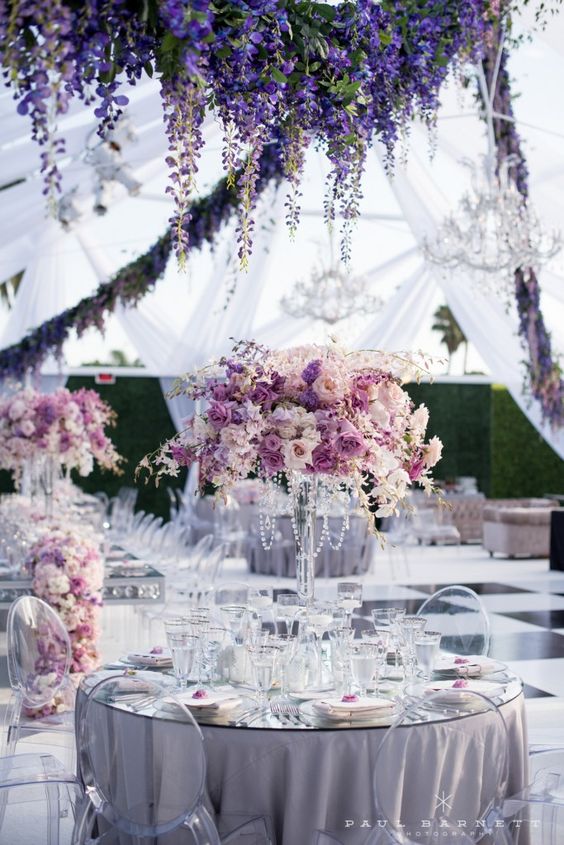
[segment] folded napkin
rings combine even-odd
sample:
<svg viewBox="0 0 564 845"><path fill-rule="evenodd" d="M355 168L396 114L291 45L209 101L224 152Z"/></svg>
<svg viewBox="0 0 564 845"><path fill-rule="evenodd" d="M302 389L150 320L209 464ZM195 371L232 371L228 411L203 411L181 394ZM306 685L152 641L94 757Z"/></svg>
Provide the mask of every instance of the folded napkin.
<svg viewBox="0 0 564 845"><path fill-rule="evenodd" d="M462 676L477 677L483 674L488 674L497 669L501 668L501 664L486 656L478 655L461 656L455 655L440 655L435 664L435 672L455 672Z"/></svg>
<svg viewBox="0 0 564 845"><path fill-rule="evenodd" d="M354 701L343 701L339 698L327 699L314 702L313 707L325 713L332 713L342 715L366 715L379 712L393 711L395 707L395 703L389 699L361 697Z"/></svg>
<svg viewBox="0 0 564 845"><path fill-rule="evenodd" d="M505 685L493 682L480 680L460 680L454 681L435 681L426 685L425 688L429 693L437 692L441 692L453 689L461 693L468 692L476 692L489 697L495 697L501 694L505 691Z"/></svg>
<svg viewBox="0 0 564 845"><path fill-rule="evenodd" d="M188 691L176 695L180 701L188 707L201 710L208 710L231 709L241 703L241 698L233 692L225 691L210 691L204 698L193 698L193 694Z"/></svg>
<svg viewBox="0 0 564 845"><path fill-rule="evenodd" d="M168 651L164 651L161 653L146 652L140 653L132 653L128 654L126 659L130 663L137 665L160 667L168 667L172 666L172 659Z"/></svg>

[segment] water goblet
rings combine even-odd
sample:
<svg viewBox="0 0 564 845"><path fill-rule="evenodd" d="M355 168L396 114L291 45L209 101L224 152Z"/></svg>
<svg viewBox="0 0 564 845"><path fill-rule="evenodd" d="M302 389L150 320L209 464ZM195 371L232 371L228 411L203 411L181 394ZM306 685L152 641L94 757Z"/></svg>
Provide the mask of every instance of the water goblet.
<svg viewBox="0 0 564 845"><path fill-rule="evenodd" d="M300 608L299 599L296 593L279 593L276 602L276 618L285 623L286 627L286 631L288 634L292 633L293 624L296 616Z"/></svg>
<svg viewBox="0 0 564 845"><path fill-rule="evenodd" d="M259 588L249 591L248 604L260 614L265 611L270 610L273 606L273 590L269 587L264 588Z"/></svg>
<svg viewBox="0 0 564 845"><path fill-rule="evenodd" d="M254 673L257 702L259 713L264 713L269 710L268 703L268 693L272 685L274 670L274 666L277 654L277 650L274 646L259 644L248 644L247 647Z"/></svg>
<svg viewBox="0 0 564 845"><path fill-rule="evenodd" d="M229 640L229 632L226 628L213 625L208 630L206 656L205 654L206 667L209 684L213 683L217 677L217 667L220 654L228 644Z"/></svg>
<svg viewBox="0 0 564 845"><path fill-rule="evenodd" d="M330 629L328 633L331 647L331 669L334 683L337 689L341 689L343 693L347 693L350 685L350 669L348 657L349 644L353 641L355 632L353 628L345 625Z"/></svg>
<svg viewBox="0 0 564 845"><path fill-rule="evenodd" d="M430 680L434 670L434 666L440 649L441 636L440 632L430 631L422 631L415 634L414 643L417 664L424 679Z"/></svg>
<svg viewBox="0 0 564 845"><path fill-rule="evenodd" d="M338 582L337 587L338 601L340 605L345 611L349 626L352 620L352 614L354 609L362 606L362 584L355 582Z"/></svg>
<svg viewBox="0 0 564 845"><path fill-rule="evenodd" d="M352 679L359 689L359 694L361 697L366 696L367 688L376 673L378 653L375 645L365 640L353 641L349 645L349 656Z"/></svg>
<svg viewBox="0 0 564 845"><path fill-rule="evenodd" d="M373 631L367 630L362 632L362 639L370 643L375 646L377 654L377 666L376 675L377 689L378 691L380 681L384 674L384 667L386 666L388 650L390 641L390 629L376 629Z"/></svg>

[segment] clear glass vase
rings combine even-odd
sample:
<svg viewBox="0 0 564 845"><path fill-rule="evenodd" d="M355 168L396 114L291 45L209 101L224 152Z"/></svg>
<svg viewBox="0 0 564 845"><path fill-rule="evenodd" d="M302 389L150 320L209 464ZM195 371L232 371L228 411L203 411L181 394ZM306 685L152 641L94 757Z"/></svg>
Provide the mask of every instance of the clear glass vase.
<svg viewBox="0 0 564 845"><path fill-rule="evenodd" d="M294 473L291 482L291 487L293 514L292 518L296 545L296 565L297 591L301 604L311 605L314 599L315 561L315 538L318 480L316 475L309 475Z"/></svg>
<svg viewBox="0 0 564 845"><path fill-rule="evenodd" d="M45 516L50 517L53 515L53 497L55 481L56 469L54 457L46 456L43 462L41 472L41 485L44 495Z"/></svg>

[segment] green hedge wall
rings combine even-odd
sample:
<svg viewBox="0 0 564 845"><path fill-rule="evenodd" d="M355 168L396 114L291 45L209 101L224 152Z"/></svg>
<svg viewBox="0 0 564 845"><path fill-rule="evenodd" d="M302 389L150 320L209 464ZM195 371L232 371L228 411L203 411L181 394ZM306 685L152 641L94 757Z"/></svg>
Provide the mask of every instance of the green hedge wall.
<svg viewBox="0 0 564 845"><path fill-rule="evenodd" d="M464 384L437 383L407 386L415 404L425 403L430 411L429 436L438 435L444 442L444 455L435 472L437 478L446 480L465 475L477 477L480 490L490 497L522 497L564 492L564 464L529 423L505 388L499 386ZM175 432L158 379L139 377L118 377L115 385L96 386L92 377L71 377L67 385L70 390L86 387L96 389L118 414L118 424L112 435L118 449L127 459L124 475L119 477L96 470L86 479L76 478L77 483L86 491L93 492L103 489L113 496L122 485L134 486L133 474L138 461ZM165 516L169 513L168 498L165 487L157 488L151 480L147 485L140 481L138 507ZM7 472L0 474L0 492L13 489ZM170 486L183 486L186 476L185 471L176 479L170 479Z"/></svg>
<svg viewBox="0 0 564 845"><path fill-rule="evenodd" d="M490 495L497 498L541 496L547 493L564 493L564 463L547 444L521 411L507 390L500 385L493 385L491 392L491 444L492 462Z"/></svg>
<svg viewBox="0 0 564 845"><path fill-rule="evenodd" d="M110 473L104 473L97 469L87 478L80 478L75 472L72 477L86 492L104 490L112 497L121 486L135 486L134 471L139 461L146 453L151 452L166 438L172 436L175 430L166 405L158 379L141 377L117 377L115 385L96 385L92 377L70 377L66 385L70 391L84 387L97 390L103 399L107 401L118 415L117 427L111 434L117 449L128 460L124 467L124 475L115 476ZM164 484L157 488L151 479L147 485L140 479L137 508L166 517L169 512L168 496ZM176 479L170 478L169 486L183 486L186 478L185 469Z"/></svg>
<svg viewBox="0 0 564 845"><path fill-rule="evenodd" d="M430 413L428 432L429 436L438 435L444 444L443 457L434 471L436 479L449 480L459 476L472 476L477 478L479 489L489 496L490 490L491 458L490 442L491 434L491 390L489 384L479 384L423 383L407 385L407 389L416 406L423 402L428 408Z"/></svg>

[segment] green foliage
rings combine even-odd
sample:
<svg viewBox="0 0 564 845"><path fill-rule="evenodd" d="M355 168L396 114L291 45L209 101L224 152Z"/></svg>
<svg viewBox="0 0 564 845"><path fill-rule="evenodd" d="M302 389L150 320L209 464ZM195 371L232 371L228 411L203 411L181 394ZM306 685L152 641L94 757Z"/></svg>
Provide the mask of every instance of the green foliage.
<svg viewBox="0 0 564 845"><path fill-rule="evenodd" d="M70 377L66 385L71 391L84 387L97 390L101 397L111 405L118 415L117 427L110 433L119 452L127 459L122 477L95 469L88 478L80 478L73 472L73 480L87 492L106 491L109 496L115 495L121 486L136 486L139 492L137 508L168 518L169 506L165 486L156 488L153 482L136 484L134 480L135 466L146 453L154 450L161 441L174 435L175 430L169 415L158 379L141 377L118 377L115 385L95 385L93 377ZM183 471L179 478L166 480L169 486L184 486L187 472Z"/></svg>
<svg viewBox="0 0 564 845"><path fill-rule="evenodd" d="M436 479L449 480L459 476L473 476L477 478L479 490L489 495L491 458L490 454L490 384L408 384L407 389L416 405L423 403L429 408L430 416L428 432L429 436L438 435L444 443L443 456L433 473Z"/></svg>
<svg viewBox="0 0 564 845"><path fill-rule="evenodd" d="M491 392L492 422L491 438L492 450L491 496L496 498L541 496L546 493L564 493L564 463L529 422L505 388L499 385L494 385Z"/></svg>

